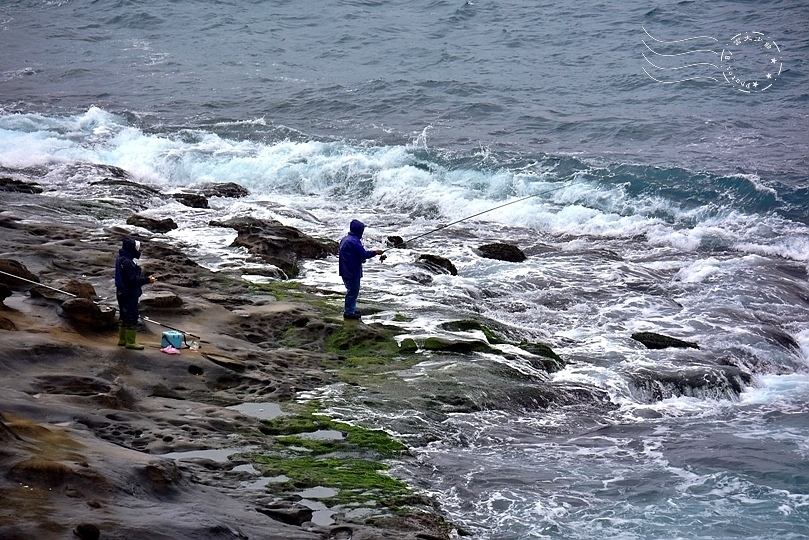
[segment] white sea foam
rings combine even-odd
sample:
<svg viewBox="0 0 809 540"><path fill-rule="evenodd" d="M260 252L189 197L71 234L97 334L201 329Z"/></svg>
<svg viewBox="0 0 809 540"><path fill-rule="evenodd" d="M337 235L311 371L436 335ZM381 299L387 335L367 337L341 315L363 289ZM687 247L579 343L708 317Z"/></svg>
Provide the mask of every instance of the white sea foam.
<svg viewBox="0 0 809 540"><path fill-rule="evenodd" d="M407 147L352 146L342 142L282 141L271 143L229 140L212 133L197 131L171 137L146 133L125 124L124 120L95 107L83 114L64 118L48 118L38 115L7 115L0 118L0 165L12 168L81 161L114 165L129 171L136 180L172 189L205 182L237 182L249 188L255 197L302 195L319 197L323 206L327 200L342 200L375 208L413 213L409 231L421 218L455 220L488 210L513 198L533 194L537 197L486 214L474 221L520 227L558 237L598 237L606 240L644 236L650 245L692 252L707 243L717 243L746 252L809 261L809 231L773 217L756 217L735 212L714 216L710 207L683 210L660 197L642 196L630 199L622 186L601 186L578 173L562 185L552 180L554 166L526 171L453 169L416 167ZM563 250L580 249L574 242L562 246ZM660 213L674 217L672 222L661 220ZM702 268L703 278L717 269ZM696 272L686 279L700 279ZM693 223L684 227L677 222Z"/></svg>

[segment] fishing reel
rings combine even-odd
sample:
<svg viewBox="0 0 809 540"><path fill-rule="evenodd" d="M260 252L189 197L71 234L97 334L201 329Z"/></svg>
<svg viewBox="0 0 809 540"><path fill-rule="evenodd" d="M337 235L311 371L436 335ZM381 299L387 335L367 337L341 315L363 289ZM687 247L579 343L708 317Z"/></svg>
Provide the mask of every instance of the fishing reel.
<svg viewBox="0 0 809 540"><path fill-rule="evenodd" d="M397 248L401 248L405 246L406 242L399 236L388 236L386 244L389 246L388 249ZM380 256L380 262L384 262L388 256L384 253Z"/></svg>

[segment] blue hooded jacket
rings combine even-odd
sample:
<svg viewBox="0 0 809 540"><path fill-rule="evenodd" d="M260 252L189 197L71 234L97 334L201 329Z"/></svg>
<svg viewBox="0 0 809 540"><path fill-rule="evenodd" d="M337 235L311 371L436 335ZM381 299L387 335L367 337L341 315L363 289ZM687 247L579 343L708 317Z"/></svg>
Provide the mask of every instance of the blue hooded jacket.
<svg viewBox="0 0 809 540"><path fill-rule="evenodd" d="M135 240L129 238L125 238L122 243L122 247L116 260L115 273L115 279L116 291L119 296L123 294L136 298L140 297L142 293L142 286L149 283L149 279L142 276L141 269L133 260L140 258L141 253L137 249Z"/></svg>
<svg viewBox="0 0 809 540"><path fill-rule="evenodd" d="M365 227L363 223L355 219L350 222L349 233L340 241L339 252L339 275L345 279L355 279L363 277L362 264L367 260L377 255L375 251L366 250L362 244L361 240Z"/></svg>

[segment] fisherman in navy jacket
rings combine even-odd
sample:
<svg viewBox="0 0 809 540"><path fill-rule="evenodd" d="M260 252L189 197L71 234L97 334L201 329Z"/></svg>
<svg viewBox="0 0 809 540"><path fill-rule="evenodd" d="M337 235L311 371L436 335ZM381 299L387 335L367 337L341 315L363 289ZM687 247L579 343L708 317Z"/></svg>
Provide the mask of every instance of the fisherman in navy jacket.
<svg viewBox="0 0 809 540"><path fill-rule="evenodd" d="M356 305L359 294L361 279L363 275L362 266L365 261L377 255L382 255L383 250L366 250L361 241L361 239L366 225L355 219L350 222L349 233L340 241L339 252L339 274L342 278L346 289L344 312L344 319L359 319L360 315L356 310Z"/></svg>
<svg viewBox="0 0 809 540"><path fill-rule="evenodd" d="M116 259L115 274L116 295L118 302L120 315L119 338L118 345L131 349L142 350L144 347L136 342L136 327L139 316L138 302L142 292L142 286L157 281L154 276L143 276L141 269L134 261L141 257L140 248L140 242L129 238L123 238L122 246Z"/></svg>

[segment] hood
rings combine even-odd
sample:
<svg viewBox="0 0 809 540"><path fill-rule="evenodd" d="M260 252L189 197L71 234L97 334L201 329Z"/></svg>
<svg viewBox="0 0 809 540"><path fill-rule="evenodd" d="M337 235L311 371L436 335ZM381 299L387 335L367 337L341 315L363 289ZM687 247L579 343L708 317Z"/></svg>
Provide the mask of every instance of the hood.
<svg viewBox="0 0 809 540"><path fill-rule="evenodd" d="M126 255L134 259L140 258L141 254L139 250L140 246L140 242L128 237L123 239L122 243L122 247L119 251L121 255Z"/></svg>
<svg viewBox="0 0 809 540"><path fill-rule="evenodd" d="M365 224L355 219L350 222L349 230L352 234L360 238L362 237L365 228Z"/></svg>

